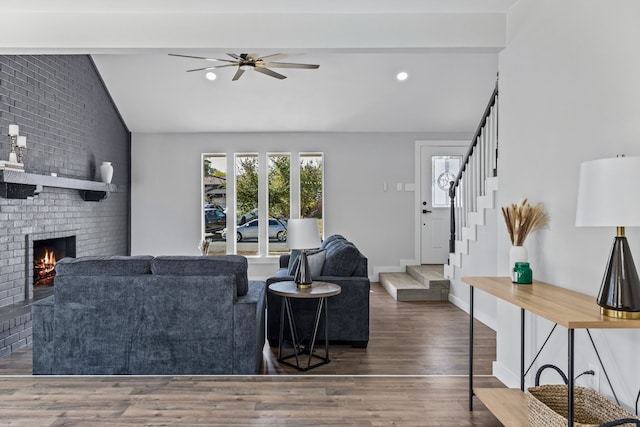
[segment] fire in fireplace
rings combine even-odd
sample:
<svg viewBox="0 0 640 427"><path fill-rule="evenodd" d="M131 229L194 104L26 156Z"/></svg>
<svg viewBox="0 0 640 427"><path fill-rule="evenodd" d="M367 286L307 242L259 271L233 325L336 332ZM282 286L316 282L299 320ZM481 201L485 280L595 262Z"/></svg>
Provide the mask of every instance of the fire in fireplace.
<svg viewBox="0 0 640 427"><path fill-rule="evenodd" d="M42 240L37 240L33 242L33 287L37 288L53 286L53 281L55 274L54 268L57 261L65 257L75 257L75 236L68 237Z"/></svg>

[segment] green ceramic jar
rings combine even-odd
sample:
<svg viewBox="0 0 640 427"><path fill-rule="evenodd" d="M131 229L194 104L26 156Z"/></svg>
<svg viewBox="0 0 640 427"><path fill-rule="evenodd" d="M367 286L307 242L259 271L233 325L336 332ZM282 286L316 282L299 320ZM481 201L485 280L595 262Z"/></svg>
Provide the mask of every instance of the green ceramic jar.
<svg viewBox="0 0 640 427"><path fill-rule="evenodd" d="M532 271L530 267L528 262L516 262L512 274L512 282L519 284L532 284Z"/></svg>

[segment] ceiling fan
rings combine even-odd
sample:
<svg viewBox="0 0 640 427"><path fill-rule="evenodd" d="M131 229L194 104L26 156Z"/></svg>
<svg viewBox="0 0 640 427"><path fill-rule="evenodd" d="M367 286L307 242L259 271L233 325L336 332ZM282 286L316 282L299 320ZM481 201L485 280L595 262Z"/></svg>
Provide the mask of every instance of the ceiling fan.
<svg viewBox="0 0 640 427"><path fill-rule="evenodd" d="M174 54L168 54L172 56L201 59L209 61L216 61L227 64L187 70L186 72L205 71L227 67L237 67L237 71L231 80L237 80L247 71L252 70L279 79L284 79L287 77L270 69L273 68L287 68L310 69L317 69L320 65L310 64L275 62L276 60L285 58L288 55L279 53L260 57L256 54L249 54L243 53L238 55L230 53L226 54L234 60Z"/></svg>

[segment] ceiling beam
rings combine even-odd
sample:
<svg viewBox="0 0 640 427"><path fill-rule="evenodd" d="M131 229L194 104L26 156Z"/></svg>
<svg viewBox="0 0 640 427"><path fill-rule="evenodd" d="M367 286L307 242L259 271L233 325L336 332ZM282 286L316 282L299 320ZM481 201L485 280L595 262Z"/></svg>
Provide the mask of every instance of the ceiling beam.
<svg viewBox="0 0 640 427"><path fill-rule="evenodd" d="M179 13L173 12L142 13L138 12L72 12L63 10L44 12L17 10L4 10L0 8L3 18L3 34L0 44L0 53L126 53L130 52L205 49L301 50L326 49L330 50L441 49L465 49L477 51L498 51L506 45L506 15L502 13L224 13L187 11Z"/></svg>

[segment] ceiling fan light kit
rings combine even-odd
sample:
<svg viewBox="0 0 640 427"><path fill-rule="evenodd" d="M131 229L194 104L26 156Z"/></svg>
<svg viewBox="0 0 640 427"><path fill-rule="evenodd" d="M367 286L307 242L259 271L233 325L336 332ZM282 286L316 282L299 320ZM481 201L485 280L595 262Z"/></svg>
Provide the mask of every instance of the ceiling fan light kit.
<svg viewBox="0 0 640 427"><path fill-rule="evenodd" d="M260 57L256 54L246 54L248 53L236 54L228 53L227 55L234 60L215 58L211 58L187 55L173 54L168 54L171 56L199 59L209 61L220 62L220 65L216 65L194 69L186 70L190 72L205 71L210 72L215 69L227 67L236 67L237 70L232 79L233 81L237 80L243 75L245 71L252 70L281 80L287 78L284 75L274 71L270 68L318 69L320 65L312 64L290 63L276 62L276 60L285 58L288 55L280 53L268 55ZM214 80L208 77L210 80Z"/></svg>

